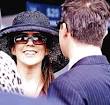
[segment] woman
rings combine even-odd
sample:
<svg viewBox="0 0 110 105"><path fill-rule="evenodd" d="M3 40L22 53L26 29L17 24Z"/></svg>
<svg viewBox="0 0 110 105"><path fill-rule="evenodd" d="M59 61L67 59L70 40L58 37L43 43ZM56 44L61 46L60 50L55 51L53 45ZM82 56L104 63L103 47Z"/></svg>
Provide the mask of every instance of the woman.
<svg viewBox="0 0 110 105"><path fill-rule="evenodd" d="M26 12L19 13L15 18L13 21L13 25L11 26L1 30L0 34L2 35L1 46L2 50L7 52L7 53L11 54L13 59L14 59L17 64L17 68L21 77L23 86L22 84L24 95L29 96L35 97L41 95L45 95L47 94L47 90L49 86L49 85L54 78L53 72L55 72L63 68L67 63L65 59L62 55L59 48L58 41L58 32L52 28L50 26L48 18L45 15L38 11L33 11L35 12L29 11L24 11Z"/></svg>

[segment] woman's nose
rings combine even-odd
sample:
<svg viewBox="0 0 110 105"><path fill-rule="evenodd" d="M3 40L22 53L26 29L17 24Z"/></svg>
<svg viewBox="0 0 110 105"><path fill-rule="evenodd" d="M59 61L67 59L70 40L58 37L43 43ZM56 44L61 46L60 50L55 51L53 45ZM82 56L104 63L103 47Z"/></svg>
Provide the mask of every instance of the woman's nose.
<svg viewBox="0 0 110 105"><path fill-rule="evenodd" d="M34 45L33 40L30 38L29 37L27 44L28 45Z"/></svg>

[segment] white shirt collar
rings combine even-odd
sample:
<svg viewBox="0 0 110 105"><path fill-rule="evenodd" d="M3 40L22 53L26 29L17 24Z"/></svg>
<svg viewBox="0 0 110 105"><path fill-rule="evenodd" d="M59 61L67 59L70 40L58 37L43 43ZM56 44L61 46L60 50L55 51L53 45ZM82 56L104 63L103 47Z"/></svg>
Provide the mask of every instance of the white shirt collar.
<svg viewBox="0 0 110 105"><path fill-rule="evenodd" d="M88 56L98 55L102 55L102 53L100 49L92 49L92 52L91 49L86 49L89 50L85 53L82 52L80 55L79 57L79 55L75 56L72 58L70 58L70 60L68 64L68 69L69 71L71 67L77 62L81 59ZM95 50L95 51L94 52L94 50ZM89 51L90 51L90 52L89 53Z"/></svg>

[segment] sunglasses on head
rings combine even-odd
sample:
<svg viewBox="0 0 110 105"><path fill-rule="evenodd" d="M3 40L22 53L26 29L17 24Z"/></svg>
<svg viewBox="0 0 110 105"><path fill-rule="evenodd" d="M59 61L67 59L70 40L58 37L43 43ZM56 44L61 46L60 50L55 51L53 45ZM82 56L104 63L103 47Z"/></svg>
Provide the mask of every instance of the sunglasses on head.
<svg viewBox="0 0 110 105"><path fill-rule="evenodd" d="M44 37L42 33L35 33L31 36L27 36L29 35L26 33L17 33L17 34L14 38L14 43L17 44L27 44L30 38L31 40L33 43L33 44L37 45L41 45L46 44L47 38L45 36Z"/></svg>

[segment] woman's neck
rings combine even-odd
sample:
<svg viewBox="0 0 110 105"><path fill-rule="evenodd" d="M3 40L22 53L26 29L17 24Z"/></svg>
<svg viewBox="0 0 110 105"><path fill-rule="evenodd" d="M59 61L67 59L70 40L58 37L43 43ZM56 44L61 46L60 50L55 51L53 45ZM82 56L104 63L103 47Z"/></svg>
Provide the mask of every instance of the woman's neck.
<svg viewBox="0 0 110 105"><path fill-rule="evenodd" d="M39 95L42 89L44 83L42 74L41 67L40 65L34 66L25 66L21 64L17 64L17 68L20 74L22 81L24 93L24 95L28 96L35 97Z"/></svg>
<svg viewBox="0 0 110 105"><path fill-rule="evenodd" d="M29 66L19 63L17 63L17 67L19 74L20 72L21 77L25 79L26 80L31 80L39 78L42 76L41 65L40 64L38 65Z"/></svg>

